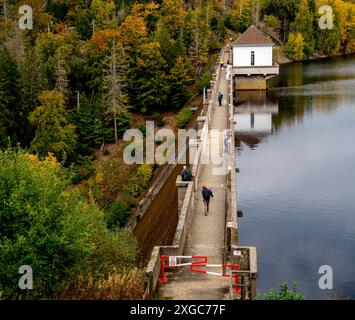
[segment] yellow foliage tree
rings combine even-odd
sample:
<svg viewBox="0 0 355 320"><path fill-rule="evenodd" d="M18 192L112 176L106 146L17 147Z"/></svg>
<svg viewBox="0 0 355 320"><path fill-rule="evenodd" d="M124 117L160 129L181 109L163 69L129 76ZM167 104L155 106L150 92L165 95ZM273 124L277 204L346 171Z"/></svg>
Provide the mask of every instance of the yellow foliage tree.
<svg viewBox="0 0 355 320"><path fill-rule="evenodd" d="M286 53L289 58L295 61L301 61L304 57L304 39L301 33L297 33L296 36L294 33L290 33L288 40L288 41L285 46L285 51Z"/></svg>
<svg viewBox="0 0 355 320"><path fill-rule="evenodd" d="M105 26L115 12L115 4L113 0L92 0L91 7L91 8L95 15L97 22L102 25Z"/></svg>

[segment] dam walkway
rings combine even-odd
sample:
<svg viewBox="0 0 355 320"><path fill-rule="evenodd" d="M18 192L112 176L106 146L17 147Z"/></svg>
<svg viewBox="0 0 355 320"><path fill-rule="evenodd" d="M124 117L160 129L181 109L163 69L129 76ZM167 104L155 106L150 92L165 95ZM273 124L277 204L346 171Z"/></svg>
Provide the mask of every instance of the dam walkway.
<svg viewBox="0 0 355 320"><path fill-rule="evenodd" d="M216 265L222 265L224 261L226 214L225 210L226 194L226 184L227 180L226 175L216 175L213 171L215 165L211 158L208 164L202 164L196 190L193 195L195 203L191 226L189 230L183 255L188 256L208 256L208 263ZM221 300L226 299L228 292L228 280L222 277L197 273L193 273L187 268L182 268L180 272L172 273L168 283L161 285L158 292L160 296L181 300L181 299L192 300ZM210 150L215 150L219 147L219 155L223 155L224 138L223 131L227 129L229 97L229 85L226 79L226 68L220 69L220 76L217 85L217 92L221 92L223 96L222 108L215 98L213 103L208 141L210 145ZM205 216L203 200L201 192L203 186L206 186L213 191L214 197L210 202L210 208L208 216ZM221 268L209 268L211 272L221 273ZM217 136L212 133L211 129L217 129L222 133ZM229 61L229 53L224 53L223 61Z"/></svg>
<svg viewBox="0 0 355 320"><path fill-rule="evenodd" d="M154 246L146 270L146 288L145 297L149 298L154 294L160 297L177 300L201 300L252 299L256 294L257 260L256 247L241 247L238 243L238 213L237 209L236 164L234 126L233 83L232 66L226 63L222 69L220 63L221 58L224 62L232 61L232 51L228 45L221 50L211 84L211 88L205 91L203 101L204 107L196 122L197 138L189 138L189 158L194 160L192 166L192 181L188 182L181 181L181 177L177 176L176 185L178 213L178 221L174 238L172 244L167 246ZM214 197L210 202L209 215L205 215L201 190L204 185L213 191ZM222 106L219 106L217 97L219 93L223 94Z"/></svg>

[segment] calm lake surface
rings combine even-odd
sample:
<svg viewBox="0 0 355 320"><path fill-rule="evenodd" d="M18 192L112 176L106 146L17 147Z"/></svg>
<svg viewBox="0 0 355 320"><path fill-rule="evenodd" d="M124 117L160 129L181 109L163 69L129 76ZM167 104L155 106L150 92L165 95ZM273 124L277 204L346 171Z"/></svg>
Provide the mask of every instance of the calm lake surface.
<svg viewBox="0 0 355 320"><path fill-rule="evenodd" d="M238 176L238 209L244 211L244 218L239 220L239 240L241 245L257 246L259 274L257 285L258 292L263 292L272 288L278 288L281 281L296 282L298 290L307 299L328 299L334 296L334 291L320 289L318 283L321 276L318 272L320 266L329 264L333 269L334 289L345 297L355 298L355 56L340 58L326 59L310 62L289 64L281 67L280 76L272 79L273 87L268 93L250 92L239 93L236 103L237 109L237 165L240 169Z"/></svg>

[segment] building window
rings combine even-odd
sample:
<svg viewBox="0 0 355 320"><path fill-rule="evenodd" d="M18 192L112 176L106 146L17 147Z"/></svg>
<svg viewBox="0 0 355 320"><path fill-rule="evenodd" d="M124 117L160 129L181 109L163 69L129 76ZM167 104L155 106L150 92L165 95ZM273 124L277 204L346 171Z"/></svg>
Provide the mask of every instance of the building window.
<svg viewBox="0 0 355 320"><path fill-rule="evenodd" d="M255 53L253 50L251 53L251 66L255 66Z"/></svg>

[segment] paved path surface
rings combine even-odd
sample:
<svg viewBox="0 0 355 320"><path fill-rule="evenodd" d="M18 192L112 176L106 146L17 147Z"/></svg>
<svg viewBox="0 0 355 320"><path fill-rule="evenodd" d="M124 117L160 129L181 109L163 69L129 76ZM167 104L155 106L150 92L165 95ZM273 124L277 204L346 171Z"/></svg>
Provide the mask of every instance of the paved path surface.
<svg viewBox="0 0 355 320"><path fill-rule="evenodd" d="M226 175L213 175L213 165L210 160L211 165L202 165L199 181L198 190L195 194L195 210L184 253L184 255L200 255L208 257L208 264L223 264L223 259L225 228L225 191ZM168 297L180 300L220 300L228 298L229 282L229 278L190 272L187 266L183 270L169 274L168 283L160 285L158 292L159 296ZM224 96L223 102L223 106L219 108L217 100L214 103L210 129L218 129L222 130L227 128L228 104L228 82L226 79L226 69L221 72L217 90L222 92ZM201 192L203 184L211 188L214 194L214 198L210 203L210 211L207 217L204 214L203 202ZM223 132L219 137L210 139L210 145L216 144L218 138L220 147L220 155L223 155ZM208 271L222 273L221 268L215 269L209 267ZM224 61L229 61L229 53L225 53Z"/></svg>

